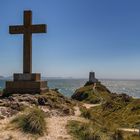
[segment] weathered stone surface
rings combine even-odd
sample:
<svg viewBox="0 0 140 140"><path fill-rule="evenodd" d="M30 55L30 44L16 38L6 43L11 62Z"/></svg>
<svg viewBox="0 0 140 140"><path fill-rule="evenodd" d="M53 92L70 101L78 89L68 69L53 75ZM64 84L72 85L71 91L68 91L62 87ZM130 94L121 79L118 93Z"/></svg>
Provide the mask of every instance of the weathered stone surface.
<svg viewBox="0 0 140 140"><path fill-rule="evenodd" d="M12 94L11 96L7 97L0 97L0 118L3 119L6 117L9 117L16 114L17 113L27 108L30 108L35 106L40 108L45 112L47 116L54 115L58 116L59 115L61 116L70 115L74 114L74 110L73 107L75 104L73 101L65 97L57 91L57 92L54 90L49 90L47 93L43 94L37 94L31 95L33 94Z"/></svg>
<svg viewBox="0 0 140 140"><path fill-rule="evenodd" d="M18 74L20 73L14 74L14 81L7 81L6 83L6 87L4 91L4 96L8 96L10 94L14 94L18 93L23 94L30 93L28 94L44 93L48 91L47 82L48 81L41 81L40 76L41 78L40 74L34 73L32 75L32 33L46 33L46 24L32 25L32 11L24 11L24 25L12 26L9 27L9 30L10 34L24 34L23 37L23 74Z"/></svg>
<svg viewBox="0 0 140 140"><path fill-rule="evenodd" d="M48 91L47 82L48 81L6 81L6 89L4 90L4 94L6 95L19 93L20 94L33 94L42 93L46 93Z"/></svg>
<svg viewBox="0 0 140 140"><path fill-rule="evenodd" d="M16 114L17 112L17 110L12 109L8 107L0 107L0 119L3 119L7 117L10 117Z"/></svg>
<svg viewBox="0 0 140 140"><path fill-rule="evenodd" d="M32 33L46 33L46 25L44 24L32 25L32 11L24 11L24 25L12 26L9 27L9 30L10 34L24 34L23 39L24 40L23 45L24 46L23 53L23 73L31 73L32 71Z"/></svg>
<svg viewBox="0 0 140 140"><path fill-rule="evenodd" d="M95 83L99 81L95 78L95 72L90 72L89 75L89 82L91 83Z"/></svg>
<svg viewBox="0 0 140 140"><path fill-rule="evenodd" d="M23 73L18 73L14 74L14 81L40 81L41 79L41 75L38 73L34 73L30 74L26 73L22 74Z"/></svg>
<svg viewBox="0 0 140 140"><path fill-rule="evenodd" d="M45 105L46 103L46 99L44 98L39 97L38 100L38 104L41 105Z"/></svg>

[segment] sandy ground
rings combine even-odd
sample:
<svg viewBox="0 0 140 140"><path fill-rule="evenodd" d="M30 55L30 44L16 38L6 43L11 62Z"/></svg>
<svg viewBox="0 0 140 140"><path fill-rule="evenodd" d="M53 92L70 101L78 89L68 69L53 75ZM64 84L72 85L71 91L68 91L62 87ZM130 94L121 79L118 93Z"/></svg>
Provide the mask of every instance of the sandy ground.
<svg viewBox="0 0 140 140"><path fill-rule="evenodd" d="M102 104L87 104L85 103L82 105L88 109L92 107L100 106Z"/></svg>
<svg viewBox="0 0 140 140"><path fill-rule="evenodd" d="M83 122L86 122L87 120L81 117L80 118L81 111L80 113L79 107L75 106L75 115L73 116L57 117L53 117L49 118L47 122L48 130L48 136L45 138L48 140L72 140L72 138L68 133L66 127L67 124L69 120L75 120ZM38 140L42 140L41 138Z"/></svg>
<svg viewBox="0 0 140 140"><path fill-rule="evenodd" d="M9 123L12 118L2 120L0 123L0 140L72 140L72 138L68 133L66 127L69 120L75 120L83 122L87 122L89 121L81 117L80 116L81 113L78 106L75 106L75 115L71 116L62 116L64 117L58 116L53 116L49 118L46 119L47 125L47 129L46 132L48 133L43 135L45 136L39 138L33 137L30 135L26 135L22 132L18 130L14 130L13 128L9 126ZM138 131L140 130L136 129L120 128L119 130L131 132L140 132ZM83 104L83 106L85 106L87 108L98 106L101 104Z"/></svg>
<svg viewBox="0 0 140 140"><path fill-rule="evenodd" d="M14 130L13 128L8 125L10 121L13 118L5 119L0 122L0 140L37 140L35 139L42 140L72 140L72 138L68 133L66 127L67 124L69 120L75 120L79 121L86 122L87 120L81 117L80 116L81 113L78 106L75 106L75 115L73 116L62 116L64 117L58 116L53 116L49 118L46 119L47 124L47 128L46 132L48 132L48 134L45 134L43 137L37 138L34 137L34 138L30 135L26 135L22 132L18 130Z"/></svg>
<svg viewBox="0 0 140 140"><path fill-rule="evenodd" d="M139 129L137 129L131 128L133 129L127 128L119 128L119 130L124 131L130 132L134 132L139 133Z"/></svg>

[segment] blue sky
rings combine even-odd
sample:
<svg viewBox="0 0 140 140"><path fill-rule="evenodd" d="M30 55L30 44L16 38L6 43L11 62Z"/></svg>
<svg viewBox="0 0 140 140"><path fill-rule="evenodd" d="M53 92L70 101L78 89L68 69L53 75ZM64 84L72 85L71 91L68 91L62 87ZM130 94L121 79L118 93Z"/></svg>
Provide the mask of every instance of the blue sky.
<svg viewBox="0 0 140 140"><path fill-rule="evenodd" d="M140 0L66 0L0 0L0 57L1 55L0 64L0 75L7 76L17 72L22 72L22 60L23 46L22 35L10 35L8 32L9 25L23 24L23 10L32 10L33 14L33 24L48 24L48 30L47 34L33 34L33 72L38 72L42 73L42 76L55 77L73 77L77 78L88 77L88 71L95 71L98 78L117 78L140 79L140 7Z"/></svg>

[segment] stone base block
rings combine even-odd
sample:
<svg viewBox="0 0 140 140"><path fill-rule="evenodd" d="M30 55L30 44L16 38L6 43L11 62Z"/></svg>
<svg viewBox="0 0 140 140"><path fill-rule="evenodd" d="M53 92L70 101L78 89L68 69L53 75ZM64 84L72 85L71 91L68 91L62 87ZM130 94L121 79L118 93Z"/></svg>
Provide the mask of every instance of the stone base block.
<svg viewBox="0 0 140 140"><path fill-rule="evenodd" d="M6 81L6 88L4 89L4 93L7 94L31 94L44 93L48 91L47 82L48 81Z"/></svg>
<svg viewBox="0 0 140 140"><path fill-rule="evenodd" d="M40 81L41 77L42 76L38 73L34 73L30 74L26 73L22 74L23 73L15 73L14 76L14 81Z"/></svg>

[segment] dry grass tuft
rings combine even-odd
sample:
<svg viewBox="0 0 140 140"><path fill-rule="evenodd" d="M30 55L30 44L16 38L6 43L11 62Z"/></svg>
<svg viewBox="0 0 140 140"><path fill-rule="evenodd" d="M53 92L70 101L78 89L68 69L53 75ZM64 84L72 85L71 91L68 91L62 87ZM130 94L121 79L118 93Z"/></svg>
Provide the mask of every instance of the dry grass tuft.
<svg viewBox="0 0 140 140"><path fill-rule="evenodd" d="M17 127L23 131L23 132L28 133L34 134L43 135L46 128L45 116L44 112L38 108L33 108L29 110L24 114L20 115L14 119L12 120L12 124L13 122L16 126Z"/></svg>

